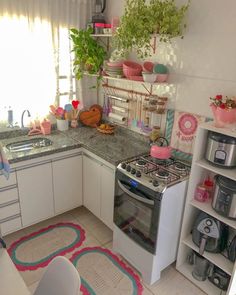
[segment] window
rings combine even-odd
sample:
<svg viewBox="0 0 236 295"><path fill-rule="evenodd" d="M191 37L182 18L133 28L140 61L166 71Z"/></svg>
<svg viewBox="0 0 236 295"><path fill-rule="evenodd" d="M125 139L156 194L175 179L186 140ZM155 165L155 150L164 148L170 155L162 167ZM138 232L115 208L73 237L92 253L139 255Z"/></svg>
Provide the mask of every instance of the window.
<svg viewBox="0 0 236 295"><path fill-rule="evenodd" d="M13 108L13 122L20 124L21 115L23 110L28 109L33 117L43 117L49 113L49 105L55 103L61 106L73 99L77 97L79 89L79 83L75 81L73 74L73 57L71 51L69 35L69 28L72 27L71 19L79 19L81 3L85 5L83 0L66 0L62 1L58 0L49 1L43 0L12 0L4 1L0 5L0 94L0 121L6 121L9 107ZM75 4L78 6L75 15L74 8ZM70 17L69 12L73 11L73 15ZM70 22L66 22L65 15Z"/></svg>

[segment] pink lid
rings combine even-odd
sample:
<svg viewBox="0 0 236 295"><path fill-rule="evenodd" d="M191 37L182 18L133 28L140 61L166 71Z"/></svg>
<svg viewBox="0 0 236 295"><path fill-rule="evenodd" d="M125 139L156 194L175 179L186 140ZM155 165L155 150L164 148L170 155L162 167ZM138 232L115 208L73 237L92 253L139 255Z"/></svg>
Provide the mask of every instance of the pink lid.
<svg viewBox="0 0 236 295"><path fill-rule="evenodd" d="M103 23L95 23L95 27L99 27L104 28L105 26L105 24Z"/></svg>
<svg viewBox="0 0 236 295"><path fill-rule="evenodd" d="M105 28L111 28L111 24L105 24Z"/></svg>

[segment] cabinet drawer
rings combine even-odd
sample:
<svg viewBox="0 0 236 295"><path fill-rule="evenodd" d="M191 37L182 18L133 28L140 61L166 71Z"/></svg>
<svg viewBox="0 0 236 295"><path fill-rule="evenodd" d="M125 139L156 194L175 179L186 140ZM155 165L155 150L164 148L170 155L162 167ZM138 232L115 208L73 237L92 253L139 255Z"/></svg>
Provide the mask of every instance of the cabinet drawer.
<svg viewBox="0 0 236 295"><path fill-rule="evenodd" d="M11 232L17 231L18 229L22 228L21 217L17 217L15 218L5 222L1 223L1 231L3 236Z"/></svg>
<svg viewBox="0 0 236 295"><path fill-rule="evenodd" d="M13 201L18 200L18 191L16 187L14 187L12 188L7 190L1 191L0 192L0 206Z"/></svg>
<svg viewBox="0 0 236 295"><path fill-rule="evenodd" d="M20 213L20 207L18 201L17 203L10 205L0 208L0 222L9 217L16 215Z"/></svg>
<svg viewBox="0 0 236 295"><path fill-rule="evenodd" d="M9 176L9 179L7 180L4 175L1 174L0 177L0 189L4 187L10 186L16 184L16 174L15 172L11 172Z"/></svg>

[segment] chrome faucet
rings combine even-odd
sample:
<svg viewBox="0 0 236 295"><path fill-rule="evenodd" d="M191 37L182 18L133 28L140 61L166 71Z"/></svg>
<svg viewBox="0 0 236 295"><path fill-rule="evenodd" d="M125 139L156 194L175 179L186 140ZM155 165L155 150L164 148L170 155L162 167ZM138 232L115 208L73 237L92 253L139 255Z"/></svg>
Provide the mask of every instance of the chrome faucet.
<svg viewBox="0 0 236 295"><path fill-rule="evenodd" d="M24 121L23 123L24 119L24 113L27 112L29 118L30 116L31 118L31 115L29 111L30 110L24 110L21 117L21 128L24 128Z"/></svg>

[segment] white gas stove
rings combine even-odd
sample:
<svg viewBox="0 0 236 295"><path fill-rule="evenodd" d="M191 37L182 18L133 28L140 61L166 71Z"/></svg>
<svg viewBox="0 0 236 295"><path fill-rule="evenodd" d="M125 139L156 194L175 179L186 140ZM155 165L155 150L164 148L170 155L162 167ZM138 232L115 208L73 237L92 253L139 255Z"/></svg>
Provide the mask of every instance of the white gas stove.
<svg viewBox="0 0 236 295"><path fill-rule="evenodd" d="M140 156L123 162L118 165L116 173L116 183L114 213L114 221L113 248L127 259L142 275L144 280L149 284L156 282L159 278L162 270L175 261L176 257L180 231L188 177L191 169L189 163L172 158L164 161L153 158L148 155Z"/></svg>

